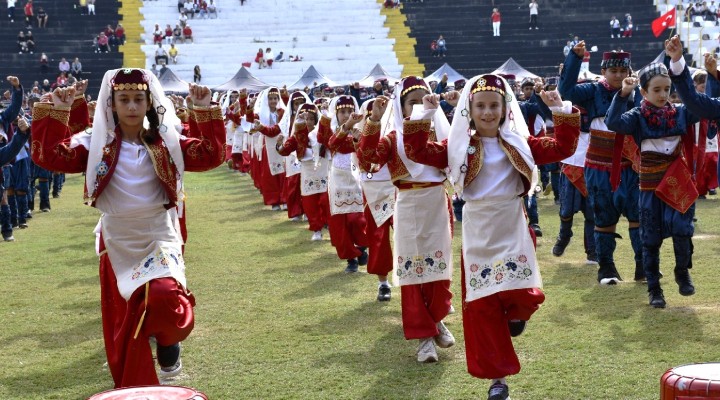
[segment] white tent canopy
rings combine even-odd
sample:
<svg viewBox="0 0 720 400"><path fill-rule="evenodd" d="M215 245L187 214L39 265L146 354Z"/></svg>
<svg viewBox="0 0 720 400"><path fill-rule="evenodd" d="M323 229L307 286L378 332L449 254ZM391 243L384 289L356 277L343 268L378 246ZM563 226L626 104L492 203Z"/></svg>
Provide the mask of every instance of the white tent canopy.
<svg viewBox="0 0 720 400"><path fill-rule="evenodd" d="M189 87L188 83L179 78L171 69L167 68L158 79L160 84L165 92L180 93L189 93Z"/></svg>
<svg viewBox="0 0 720 400"><path fill-rule="evenodd" d="M300 79L288 87L289 90L296 89L303 89L306 87L312 88L317 85L318 86L324 84L326 84L331 87L339 86L339 85L319 72L315 67L311 65L300 78Z"/></svg>
<svg viewBox="0 0 720 400"><path fill-rule="evenodd" d="M243 66L230 80L214 88L215 91L224 91L246 89L252 92L258 92L270 86L254 77L248 69Z"/></svg>
<svg viewBox="0 0 720 400"><path fill-rule="evenodd" d="M376 64L375 66L366 77L359 81L360 85L365 87L369 87L373 86L374 82L381 80L387 80L390 85L396 84L400 79L397 78L390 75L380 64Z"/></svg>
<svg viewBox="0 0 720 400"><path fill-rule="evenodd" d="M467 78L462 75L455 70L446 63L441 66L441 67L431 74L424 78L426 82L436 81L440 81L445 73L448 77L448 83L451 84L459 80L467 80Z"/></svg>
<svg viewBox="0 0 720 400"><path fill-rule="evenodd" d="M534 79L539 77L538 76L528 71L521 66L511 57L497 69L492 72L492 74L513 75L517 78L515 80L519 82L526 78L530 78Z"/></svg>

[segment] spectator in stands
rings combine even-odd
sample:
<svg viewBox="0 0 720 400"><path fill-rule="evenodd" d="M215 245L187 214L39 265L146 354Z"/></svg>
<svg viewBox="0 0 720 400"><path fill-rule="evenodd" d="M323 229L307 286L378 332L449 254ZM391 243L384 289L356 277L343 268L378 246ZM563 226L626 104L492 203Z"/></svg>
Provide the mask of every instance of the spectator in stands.
<svg viewBox="0 0 720 400"><path fill-rule="evenodd" d="M175 28L173 30L173 37L174 43L176 43L181 42L179 43L184 43L182 36L182 29L178 23Z"/></svg>
<svg viewBox="0 0 720 400"><path fill-rule="evenodd" d="M78 4L80 9L81 15L87 15L87 0L78 0Z"/></svg>
<svg viewBox="0 0 720 400"><path fill-rule="evenodd" d="M623 33L622 37L632 37L632 34L634 26L633 24L632 17L628 12L625 16L624 24L623 29Z"/></svg>
<svg viewBox="0 0 720 400"><path fill-rule="evenodd" d="M70 63L63 57L60 62L59 61L58 68L59 72L69 72L71 67L70 68Z"/></svg>
<svg viewBox="0 0 720 400"><path fill-rule="evenodd" d="M531 3L529 4L530 20L529 25L529 29L539 29L537 25L538 9L538 5L536 1L537 0L531 0Z"/></svg>
<svg viewBox="0 0 720 400"><path fill-rule="evenodd" d="M198 7L199 11L199 16L203 18L207 18L208 10L208 5L206 1L204 0L200 0Z"/></svg>
<svg viewBox="0 0 720 400"><path fill-rule="evenodd" d="M620 31L621 31L620 27L620 23L616 16L612 16L612 17L609 24L611 31L611 38L620 38Z"/></svg>
<svg viewBox="0 0 720 400"><path fill-rule="evenodd" d="M153 33L153 44L161 44L163 40L164 35L158 24L155 24L155 27Z"/></svg>
<svg viewBox="0 0 720 400"><path fill-rule="evenodd" d="M166 29L165 27L164 34L165 44L171 44L173 41L173 29L170 24L166 24Z"/></svg>
<svg viewBox="0 0 720 400"><path fill-rule="evenodd" d="M41 53L40 62L40 67L41 71L43 74L48 72L49 70L49 61L48 57L45 53Z"/></svg>
<svg viewBox="0 0 720 400"><path fill-rule="evenodd" d="M155 63L161 65L166 65L168 62L168 56L166 50L162 47L162 43L158 43L158 47L155 52Z"/></svg>
<svg viewBox="0 0 720 400"><path fill-rule="evenodd" d="M184 10L187 15L191 18L195 18L194 17L196 6L192 0L186 0L185 4L184 5Z"/></svg>
<svg viewBox="0 0 720 400"><path fill-rule="evenodd" d="M182 12L184 8L184 0L178 0L177 6L178 10L178 13L182 13Z"/></svg>
<svg viewBox="0 0 720 400"><path fill-rule="evenodd" d="M48 19L48 15L45 11L43 7L39 7L37 15L38 24L38 28L46 28Z"/></svg>
<svg viewBox="0 0 720 400"><path fill-rule="evenodd" d="M284 55L283 51L280 51L278 55L275 57L274 61L277 62L284 62Z"/></svg>
<svg viewBox="0 0 720 400"><path fill-rule="evenodd" d="M79 59L80 58L76 57L71 65L71 69L70 70L73 75L78 79L82 79L82 64Z"/></svg>
<svg viewBox="0 0 720 400"><path fill-rule="evenodd" d="M109 45L112 47L116 47L120 44L115 34L115 30L113 29L111 25L108 24L104 31L105 35L107 36Z"/></svg>
<svg viewBox="0 0 720 400"><path fill-rule="evenodd" d="M27 39L26 39L24 31L20 31L17 38L18 49L18 53L21 54L27 52Z"/></svg>
<svg viewBox="0 0 720 400"><path fill-rule="evenodd" d="M77 80L73 75L72 73L68 73L67 76L67 85L70 86L74 86L77 81Z"/></svg>
<svg viewBox="0 0 720 400"><path fill-rule="evenodd" d="M179 17L179 23L182 28L184 28L187 24L188 17L186 11L185 12L184 8Z"/></svg>
<svg viewBox="0 0 720 400"><path fill-rule="evenodd" d="M152 64L150 71L156 76L159 76L159 72L156 64Z"/></svg>
<svg viewBox="0 0 720 400"><path fill-rule="evenodd" d="M438 56L444 58L447 50L446 43L445 39L444 38L441 34L437 40L437 44Z"/></svg>
<svg viewBox="0 0 720 400"><path fill-rule="evenodd" d="M33 34L31 30L28 30L27 34L25 36L27 49L30 54L34 54L35 44L35 40Z"/></svg>
<svg viewBox="0 0 720 400"><path fill-rule="evenodd" d="M431 55L434 57L438 57L438 51L437 40L432 40L430 44Z"/></svg>
<svg viewBox="0 0 720 400"><path fill-rule="evenodd" d="M16 0L7 0L7 4L8 18L12 24L14 21L14 16L15 12Z"/></svg>
<svg viewBox="0 0 720 400"><path fill-rule="evenodd" d="M259 69L261 69L265 67L264 53L262 48L259 48L255 58L255 61L258 65Z"/></svg>
<svg viewBox="0 0 720 400"><path fill-rule="evenodd" d="M718 20L717 19L717 13L718 9L716 3L715 5L715 1L711 1L709 5L708 6L708 19L714 21Z"/></svg>
<svg viewBox="0 0 720 400"><path fill-rule="evenodd" d="M240 0L240 5L243 6L245 1L247 0Z"/></svg>
<svg viewBox="0 0 720 400"><path fill-rule="evenodd" d="M295 62L303 61L301 60L303 59L302 57L298 55L294 56L291 55L290 57L290 61Z"/></svg>
<svg viewBox="0 0 720 400"><path fill-rule="evenodd" d="M27 29L31 29L32 27L32 21L34 17L33 6L32 0L27 0L27 1L24 7L25 21Z"/></svg>
<svg viewBox="0 0 720 400"><path fill-rule="evenodd" d="M54 83L53 88L59 87L63 87L67 85L67 73L65 72L60 72L57 77L56 80L55 85Z"/></svg>
<svg viewBox="0 0 720 400"><path fill-rule="evenodd" d="M573 47L579 43L580 41L578 36L576 35L575 35L571 43L572 48Z"/></svg>
<svg viewBox="0 0 720 400"><path fill-rule="evenodd" d="M214 14L216 19L218 16L217 11L217 7L213 0L210 0L208 6L207 5L208 16L211 16L209 15Z"/></svg>
<svg viewBox="0 0 720 400"><path fill-rule="evenodd" d="M106 36L104 32L101 32L97 38L97 52L102 52L106 53L109 52L109 40L107 36Z"/></svg>
<svg viewBox="0 0 720 400"><path fill-rule="evenodd" d="M685 20L688 22L692 22L692 19L695 15L695 6L691 1L685 11Z"/></svg>
<svg viewBox="0 0 720 400"><path fill-rule="evenodd" d="M124 27L119 23L118 23L115 30L115 35L119 45L124 45L125 43L126 37L124 31Z"/></svg>
<svg viewBox="0 0 720 400"><path fill-rule="evenodd" d="M567 56L570 52L571 51L573 46L571 41L567 41L566 44L566 45L563 49L563 50L564 57L568 57Z"/></svg>
<svg viewBox="0 0 720 400"><path fill-rule="evenodd" d="M196 84L201 82L201 73L200 66L195 64L193 78L193 82L196 83Z"/></svg>
<svg viewBox="0 0 720 400"><path fill-rule="evenodd" d="M498 37L500 36L501 14L498 8L493 8L493 11L491 15L491 18L493 30L493 35L494 37Z"/></svg>
<svg viewBox="0 0 720 400"><path fill-rule="evenodd" d="M41 87L43 95L44 94L50 92L52 88L50 83L48 79L44 79Z"/></svg>
<svg viewBox="0 0 720 400"><path fill-rule="evenodd" d="M89 15L96 15L95 12L95 0L87 0L88 14Z"/></svg>
<svg viewBox="0 0 720 400"><path fill-rule="evenodd" d="M183 29L183 43L188 40L190 40L191 43L194 43L193 33L191 28L190 25L186 25Z"/></svg>
<svg viewBox="0 0 720 400"><path fill-rule="evenodd" d="M698 15L703 17L704 18L706 17L707 9L707 5L704 1L703 3L697 2L695 6L695 15Z"/></svg>
<svg viewBox="0 0 720 400"><path fill-rule="evenodd" d="M168 52L168 53L171 59L174 64L177 64L177 58L179 54L178 50L173 43L172 45L171 43L171 47Z"/></svg>
<svg viewBox="0 0 720 400"><path fill-rule="evenodd" d="M271 49L272 48L267 48L265 52L264 58L265 60L266 65L268 68L272 68L272 65L274 61L274 55Z"/></svg>

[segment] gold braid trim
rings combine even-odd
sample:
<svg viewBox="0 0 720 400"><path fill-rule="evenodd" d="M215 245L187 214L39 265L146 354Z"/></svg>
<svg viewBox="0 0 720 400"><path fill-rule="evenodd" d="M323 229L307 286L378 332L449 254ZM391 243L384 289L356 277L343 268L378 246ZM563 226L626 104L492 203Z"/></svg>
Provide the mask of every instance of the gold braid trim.
<svg viewBox="0 0 720 400"><path fill-rule="evenodd" d="M380 122L375 122L369 119L368 118L363 128L362 135L363 136L370 136L378 134L380 132L381 124Z"/></svg>
<svg viewBox="0 0 720 400"><path fill-rule="evenodd" d="M505 141L501 139L502 148L517 171L521 173L528 181L528 182L532 182L532 171L526 163L525 161L516 149Z"/></svg>
<svg viewBox="0 0 720 400"><path fill-rule="evenodd" d="M174 188L176 187L175 175L171 164L169 152L166 147L159 145L143 142L146 148L151 156L151 160L156 173L159 179L169 187ZM169 195L171 201L176 201L177 199L174 189Z"/></svg>
<svg viewBox="0 0 720 400"><path fill-rule="evenodd" d="M484 161L484 147L482 141L478 138L472 136L470 139L469 146L474 146L476 150L474 154L470 155L469 153L467 156L467 164L468 162L467 171L464 180L464 186L468 187L472 181L476 178L480 171L483 165Z"/></svg>
<svg viewBox="0 0 720 400"><path fill-rule="evenodd" d="M37 156L38 160L43 161L44 161L44 157L42 143L38 140L33 140L31 146L31 151L33 155L37 154Z"/></svg>
<svg viewBox="0 0 720 400"><path fill-rule="evenodd" d="M564 124L573 127L580 128L580 113L565 114L553 112L553 118L554 126L558 126Z"/></svg>
<svg viewBox="0 0 720 400"><path fill-rule="evenodd" d="M33 108L32 113L33 121L38 121L49 116L51 111L54 109L52 103L36 103Z"/></svg>
<svg viewBox="0 0 720 400"><path fill-rule="evenodd" d="M211 106L210 109L210 113L211 119L216 120L223 120L223 117L222 112L219 106Z"/></svg>
<svg viewBox="0 0 720 400"><path fill-rule="evenodd" d="M412 121L403 121L403 135L410 135L421 132L429 132L431 127L431 122L428 120L416 120Z"/></svg>
<svg viewBox="0 0 720 400"><path fill-rule="evenodd" d="M205 109L205 110L194 107L193 113L190 115L191 119L192 119L198 123L202 123L211 121L211 113L209 110Z"/></svg>
<svg viewBox="0 0 720 400"><path fill-rule="evenodd" d="M64 126L68 126L69 122L70 112L69 108L67 109L54 109L50 111L50 118L58 121L64 125Z"/></svg>

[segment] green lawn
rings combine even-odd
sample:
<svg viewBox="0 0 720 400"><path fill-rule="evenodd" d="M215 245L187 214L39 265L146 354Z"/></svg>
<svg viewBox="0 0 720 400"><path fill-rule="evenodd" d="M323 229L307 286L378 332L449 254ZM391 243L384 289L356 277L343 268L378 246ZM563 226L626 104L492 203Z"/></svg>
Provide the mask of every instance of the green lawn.
<svg viewBox="0 0 720 400"><path fill-rule="evenodd" d="M466 371L460 312L449 316L446 322L459 343L451 349L439 349L440 363L421 365L415 361L416 342L403 340L398 289L390 303L376 302L376 278L363 273L346 275L325 234L324 242L311 242L307 224L287 221L286 214L265 209L248 176L242 177L222 167L208 173L187 175L189 242L186 249L189 285L197 299L195 331L183 345L184 374L174 384L199 388L212 399L484 399L489 382L472 378ZM600 287L596 282L596 268L584 265L581 217L575 222L575 236L563 258L554 258L550 252L558 227L557 209L549 198L540 199L541 224L546 235L537 241L547 300L515 343L524 368L520 374L509 379L512 399L658 399L661 375L669 368L686 363L720 361L720 280L717 263L720 214L715 197L699 203L693 275L698 294L688 298L681 297L672 278L673 262L671 241L663 248L661 266L668 309L649 309L644 285L631 283L634 265L625 222L620 224L616 259L621 275L631 282L614 287ZM82 399L112 387L112 379L106 370L100 320L99 291L93 231L99 212L81 204L82 176L71 176L49 214L36 213L27 230L15 231L16 242L0 245L0 399ZM459 312L459 255L455 253L454 303Z"/></svg>

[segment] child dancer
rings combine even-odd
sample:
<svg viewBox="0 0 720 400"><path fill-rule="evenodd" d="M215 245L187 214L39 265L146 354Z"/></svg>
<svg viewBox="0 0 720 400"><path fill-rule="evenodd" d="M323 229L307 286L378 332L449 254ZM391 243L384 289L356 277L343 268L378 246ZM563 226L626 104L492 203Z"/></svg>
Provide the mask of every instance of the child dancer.
<svg viewBox="0 0 720 400"><path fill-rule="evenodd" d="M466 202L463 209L462 280L463 322L468 370L475 377L493 380L487 396L489 400L508 399L509 391L505 377L520 372L520 365L510 337L522 334L528 320L544 300L532 233L527 223L521 197L530 190L535 163L550 163L565 158L574 152L579 131L579 112L568 102L563 103L556 92L541 93L544 102L554 109L555 138L531 136L509 84L498 75L483 75L472 78L462 91L455 113L448 140L444 142L428 141L430 134L430 121L421 121L417 129L404 132L405 148L411 159L441 168L449 167L451 181ZM423 100L425 109L430 111L436 108L439 100L436 96L426 96Z"/></svg>
<svg viewBox="0 0 720 400"><path fill-rule="evenodd" d="M183 171L205 171L219 166L224 158L225 131L219 106L210 106L210 89L190 84L189 92L194 104L192 129L197 129L193 139L178 134L180 124L171 101L165 96L157 79L150 71L139 69L109 70L104 76L90 134L83 132L73 135L69 127L75 88L57 88L52 95L52 103L37 103L33 110L33 161L42 168L69 173L86 172L85 201L103 212L98 227L99 239L101 298L104 337L108 363L116 387L158 384L158 380L149 344L149 336L157 339L157 358L164 376L175 376L181 368L179 343L192 331L194 298L187 288L181 238L175 205L183 199ZM87 107L83 121L87 124Z"/></svg>
<svg viewBox="0 0 720 400"><path fill-rule="evenodd" d="M260 165L258 169L261 191L265 205L271 205L273 211L280 211L283 207L285 200L282 195L285 176L284 158L278 154L276 150L277 137L281 132L279 124L285 112L285 104L281 99L280 90L273 86L260 93L259 98L254 105L254 114L248 114L248 121L254 123L253 131L262 134L261 138L255 138L262 142L262 153L258 154Z"/></svg>

